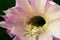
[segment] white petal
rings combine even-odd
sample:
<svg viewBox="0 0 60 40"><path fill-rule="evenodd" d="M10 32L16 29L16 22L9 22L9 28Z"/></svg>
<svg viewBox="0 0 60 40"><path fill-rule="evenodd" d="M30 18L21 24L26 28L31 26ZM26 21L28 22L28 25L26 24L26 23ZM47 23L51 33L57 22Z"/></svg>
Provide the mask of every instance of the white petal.
<svg viewBox="0 0 60 40"><path fill-rule="evenodd" d="M49 3L49 7L47 9L47 13L50 21L60 17L60 6L55 3L50 1Z"/></svg>
<svg viewBox="0 0 60 40"><path fill-rule="evenodd" d="M60 18L58 19L57 19L51 22L49 26L49 28L53 36L57 37L55 38L60 38Z"/></svg>
<svg viewBox="0 0 60 40"><path fill-rule="evenodd" d="M51 21L56 19L60 17L60 10L59 10L55 12L50 14L49 17L50 22Z"/></svg>
<svg viewBox="0 0 60 40"><path fill-rule="evenodd" d="M50 32L51 31L46 31L45 33L39 36L39 40L53 40L53 38Z"/></svg>

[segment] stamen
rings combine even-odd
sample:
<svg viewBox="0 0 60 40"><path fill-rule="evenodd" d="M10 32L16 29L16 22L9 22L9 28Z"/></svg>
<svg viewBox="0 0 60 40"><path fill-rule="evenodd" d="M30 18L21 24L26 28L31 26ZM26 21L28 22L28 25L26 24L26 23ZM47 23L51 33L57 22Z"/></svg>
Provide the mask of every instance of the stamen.
<svg viewBox="0 0 60 40"><path fill-rule="evenodd" d="M30 24L28 26L27 24L25 28L26 30L26 34L30 36L35 36L43 32L44 30L40 27L36 27Z"/></svg>
<svg viewBox="0 0 60 40"><path fill-rule="evenodd" d="M31 18L26 25L25 30L26 28L26 34L29 36L33 36L31 37L42 34L46 29L46 22L44 18L40 16L35 16Z"/></svg>

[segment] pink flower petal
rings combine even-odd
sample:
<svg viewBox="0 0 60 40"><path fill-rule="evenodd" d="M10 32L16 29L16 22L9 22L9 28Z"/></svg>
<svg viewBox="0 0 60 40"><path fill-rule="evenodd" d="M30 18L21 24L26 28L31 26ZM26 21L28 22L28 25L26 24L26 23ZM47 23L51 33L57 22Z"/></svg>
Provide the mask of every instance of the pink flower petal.
<svg viewBox="0 0 60 40"><path fill-rule="evenodd" d="M18 25L23 23L24 21L25 15L24 15L18 11L18 10L14 8L14 9L7 10L5 13L8 15L2 17L8 22L12 24L14 24Z"/></svg>
<svg viewBox="0 0 60 40"><path fill-rule="evenodd" d="M7 29L11 29L12 28L12 24L11 24L7 22L3 22L5 21L1 22L0 21L0 26Z"/></svg>
<svg viewBox="0 0 60 40"><path fill-rule="evenodd" d="M60 38L53 37L54 39L52 40L60 40Z"/></svg>
<svg viewBox="0 0 60 40"><path fill-rule="evenodd" d="M26 36L24 38L25 32L27 31L25 30L25 25L24 25L24 22L27 22L29 20L28 18L29 18L35 15L34 14L36 10L36 13L45 13L45 10L47 8L47 10L46 13L48 13L48 15L50 15L49 18L51 20L51 18L54 19L55 17L51 16L52 13L58 13L57 15L55 14L56 15L56 17L60 17L59 15L60 12L59 12L59 6L55 5L55 4L50 4L50 3L53 3L53 2L50 2L50 0L34 0L34 3L33 0L29 0L29 2L28 2L28 0L16 0L16 6L5 11L6 14L6 16L3 16L3 18L6 20L6 22L1 22L0 25L3 26L4 28L10 29L12 34L14 34L17 35L19 38L16 37L16 38L14 38L14 40L20 40L21 39L21 40L35 40L36 39L36 37L29 37L29 36ZM40 35L39 38L37 40L39 39L39 40L52 40L52 37L51 34L50 34L46 32L46 34ZM8 31L9 35L11 34ZM49 5L47 5L49 3ZM47 7L49 7L49 9ZM35 9L33 9L34 7ZM59 37L58 35L57 37ZM56 10L56 9L58 9ZM57 11L55 12L55 11ZM30 3L29 3L30 2ZM32 6L31 5L32 5ZM51 9L52 8L52 9ZM58 11L57 10L58 10ZM51 13L51 14L50 13ZM35 14L36 15L36 14ZM40 14L39 14L40 15ZM54 15L54 14L53 14ZM26 19L26 20L25 20ZM28 19L28 20L27 19ZM52 23L51 23L52 24ZM49 32L49 31L48 31ZM52 32L53 33L53 32Z"/></svg>
<svg viewBox="0 0 60 40"><path fill-rule="evenodd" d="M11 30L8 30L6 31L11 38L14 38L12 37L16 36L11 33Z"/></svg>
<svg viewBox="0 0 60 40"><path fill-rule="evenodd" d="M60 38L60 18L58 19L57 19L51 22L49 26L49 28L53 36L57 37L55 38Z"/></svg>
<svg viewBox="0 0 60 40"><path fill-rule="evenodd" d="M28 1L32 7L36 8L37 5L36 4L37 0L28 0Z"/></svg>
<svg viewBox="0 0 60 40"><path fill-rule="evenodd" d="M51 34L49 30L48 30L39 36L39 40L53 40L52 34Z"/></svg>
<svg viewBox="0 0 60 40"><path fill-rule="evenodd" d="M26 30L25 31L25 27L26 26L22 25L18 26L20 25L16 26L14 25L12 29L11 28L11 33L17 35L19 35L20 36L25 34Z"/></svg>
<svg viewBox="0 0 60 40"><path fill-rule="evenodd" d="M18 6L23 8L26 12L31 12L32 10L32 8L29 3L28 0L16 0L16 8Z"/></svg>
<svg viewBox="0 0 60 40"><path fill-rule="evenodd" d="M20 36L20 39L23 40L36 40L36 38L34 37L27 37L29 36L26 37Z"/></svg>
<svg viewBox="0 0 60 40"><path fill-rule="evenodd" d="M20 40L19 37L16 36L13 40Z"/></svg>
<svg viewBox="0 0 60 40"><path fill-rule="evenodd" d="M47 5L50 0L29 0L29 1L33 8L37 10L37 11L42 13L43 12L45 11L46 3Z"/></svg>
<svg viewBox="0 0 60 40"><path fill-rule="evenodd" d="M59 5L58 5L55 3L51 1L50 1L48 6L49 6L47 9L46 15L47 13L49 18L50 21L60 17L60 9Z"/></svg>
<svg viewBox="0 0 60 40"><path fill-rule="evenodd" d="M35 35L34 37L28 36L26 35L25 37L24 35L18 35L21 40L52 40L53 39L51 33L49 31L48 32L46 32L40 35L39 35L36 37ZM49 33L48 32L49 32Z"/></svg>

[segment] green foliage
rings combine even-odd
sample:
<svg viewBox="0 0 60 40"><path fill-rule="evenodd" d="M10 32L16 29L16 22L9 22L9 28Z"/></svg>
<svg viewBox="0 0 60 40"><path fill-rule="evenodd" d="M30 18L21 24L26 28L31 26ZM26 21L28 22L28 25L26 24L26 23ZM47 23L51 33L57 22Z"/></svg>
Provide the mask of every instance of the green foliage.
<svg viewBox="0 0 60 40"><path fill-rule="evenodd" d="M0 16L0 22L3 21L5 21L3 17Z"/></svg>
<svg viewBox="0 0 60 40"><path fill-rule="evenodd" d="M6 29L0 27L0 40L12 40L12 38L10 38L10 37L6 32L5 33Z"/></svg>
<svg viewBox="0 0 60 40"><path fill-rule="evenodd" d="M2 11L0 10L0 15L7 15Z"/></svg>
<svg viewBox="0 0 60 40"><path fill-rule="evenodd" d="M60 5L60 0L53 0L54 2Z"/></svg>
<svg viewBox="0 0 60 40"><path fill-rule="evenodd" d="M5 10L14 6L15 6L15 0L0 0L0 10Z"/></svg>

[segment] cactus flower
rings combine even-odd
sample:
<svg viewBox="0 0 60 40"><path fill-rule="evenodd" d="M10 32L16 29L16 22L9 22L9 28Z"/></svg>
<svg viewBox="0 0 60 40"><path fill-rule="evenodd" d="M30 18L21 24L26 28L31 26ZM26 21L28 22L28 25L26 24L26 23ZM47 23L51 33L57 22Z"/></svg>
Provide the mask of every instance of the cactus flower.
<svg viewBox="0 0 60 40"><path fill-rule="evenodd" d="M11 31L9 33L16 35L16 37L12 40L53 40L53 37L53 36L59 39L54 39L55 40L59 40L60 36L60 6L52 1L53 0L16 0L16 4L15 7L9 8L10 9L3 11L7 14L3 16L2 17L6 20L1 22L0 21L0 26L2 26L2 27L7 29Z"/></svg>

